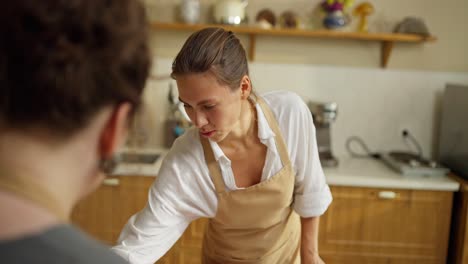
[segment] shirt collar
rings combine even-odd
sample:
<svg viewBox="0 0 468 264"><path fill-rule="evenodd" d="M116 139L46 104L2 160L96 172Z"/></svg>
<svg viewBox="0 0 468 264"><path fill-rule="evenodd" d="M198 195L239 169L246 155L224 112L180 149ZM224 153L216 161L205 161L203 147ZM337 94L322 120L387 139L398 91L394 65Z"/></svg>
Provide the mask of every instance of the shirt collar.
<svg viewBox="0 0 468 264"><path fill-rule="evenodd" d="M275 135L273 131L270 127L262 109L258 103L256 103L255 106L257 111L258 133L258 137L264 144L270 139L274 137L275 137ZM219 159L223 159L227 161L229 161L229 160L225 155L217 143L209 139L210 144L213 152L214 157L216 161L219 161ZM267 147L270 148L270 144L266 144ZM276 148L271 149L274 151L275 149Z"/></svg>
<svg viewBox="0 0 468 264"><path fill-rule="evenodd" d="M256 103L255 106L257 111L258 129L258 136L260 140L266 140L276 136L270 127L262 109L258 103Z"/></svg>

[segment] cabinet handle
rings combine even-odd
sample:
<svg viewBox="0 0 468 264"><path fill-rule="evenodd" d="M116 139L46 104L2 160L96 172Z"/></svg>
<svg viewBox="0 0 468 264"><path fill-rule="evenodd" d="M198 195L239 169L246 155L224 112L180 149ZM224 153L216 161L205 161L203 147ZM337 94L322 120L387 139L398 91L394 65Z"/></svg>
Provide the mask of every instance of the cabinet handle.
<svg viewBox="0 0 468 264"><path fill-rule="evenodd" d="M116 178L108 178L103 180L103 185L110 186L119 186L120 182L120 180Z"/></svg>
<svg viewBox="0 0 468 264"><path fill-rule="evenodd" d="M395 199L397 197L397 193L396 193L392 191L381 191L378 193L378 197L381 199Z"/></svg>

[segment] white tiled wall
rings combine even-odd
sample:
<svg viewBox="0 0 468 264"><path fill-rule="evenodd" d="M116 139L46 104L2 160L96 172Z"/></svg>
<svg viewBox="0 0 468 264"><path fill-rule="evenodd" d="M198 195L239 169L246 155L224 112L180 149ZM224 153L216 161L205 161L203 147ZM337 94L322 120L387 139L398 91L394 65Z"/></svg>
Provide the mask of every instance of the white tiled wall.
<svg viewBox="0 0 468 264"><path fill-rule="evenodd" d="M468 84L468 73L423 72L357 68L329 67L308 65L272 64L251 63L250 69L254 87L259 93L274 90L288 90L296 92L306 100L325 101L333 101L338 103L339 108L338 118L332 129L333 150L338 156L346 155L345 142L349 136L354 135L362 137L372 150L381 151L407 148L399 134L403 128L408 129L419 141L426 156L432 155L435 150L441 96L446 83ZM145 138L148 146L159 146L163 144L163 126L168 107L167 96L169 80L149 81L145 94L146 106L136 125ZM170 72L171 60L157 57L154 67L154 74L167 76Z"/></svg>

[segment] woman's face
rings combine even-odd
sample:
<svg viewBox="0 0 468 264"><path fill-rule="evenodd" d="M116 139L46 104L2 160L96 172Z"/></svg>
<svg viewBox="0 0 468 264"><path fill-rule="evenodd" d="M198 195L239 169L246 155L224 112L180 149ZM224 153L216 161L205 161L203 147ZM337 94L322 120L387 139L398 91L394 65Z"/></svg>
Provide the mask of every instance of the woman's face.
<svg viewBox="0 0 468 264"><path fill-rule="evenodd" d="M212 73L203 73L187 74L177 77L177 83L180 101L184 103L185 109L191 121L199 130L201 135L216 142L221 142L239 123L241 112L242 100L242 91L239 89L232 91L229 86L220 84Z"/></svg>

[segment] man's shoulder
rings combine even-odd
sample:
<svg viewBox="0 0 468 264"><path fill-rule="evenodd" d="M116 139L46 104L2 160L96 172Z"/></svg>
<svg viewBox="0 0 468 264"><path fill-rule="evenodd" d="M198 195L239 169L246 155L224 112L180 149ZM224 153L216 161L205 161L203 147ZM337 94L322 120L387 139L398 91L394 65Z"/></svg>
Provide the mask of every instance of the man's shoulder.
<svg viewBox="0 0 468 264"><path fill-rule="evenodd" d="M67 226L62 236L57 236L57 242L62 243L59 241L67 241L69 245L73 246L74 248L68 246L63 250L64 254L69 254L74 261L75 259L75 263L103 263L108 264L114 263L118 264L123 263L128 263L122 259L122 258L111 251L109 246L107 246L95 240L76 228L71 226Z"/></svg>
<svg viewBox="0 0 468 264"><path fill-rule="evenodd" d="M44 232L15 240L0 242L0 251L6 263L13 263L17 264L26 263L59 263L82 264L86 263L119 264L127 263L108 248L88 236L79 230L69 225L62 225L50 229Z"/></svg>

